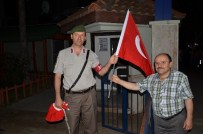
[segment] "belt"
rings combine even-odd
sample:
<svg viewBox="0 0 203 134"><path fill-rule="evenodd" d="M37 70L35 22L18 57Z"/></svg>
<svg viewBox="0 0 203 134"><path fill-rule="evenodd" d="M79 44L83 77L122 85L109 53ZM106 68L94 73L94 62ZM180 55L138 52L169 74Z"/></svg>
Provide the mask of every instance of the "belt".
<svg viewBox="0 0 203 134"><path fill-rule="evenodd" d="M181 113L186 109L184 107L180 112L176 113L176 114L169 117L163 118L161 119L168 120L169 120L175 117Z"/></svg>
<svg viewBox="0 0 203 134"><path fill-rule="evenodd" d="M88 88L83 90L77 91L71 91L73 90L70 91L66 89L65 88L66 93L79 94L83 94L89 92L90 90L94 88L94 86L92 86Z"/></svg>

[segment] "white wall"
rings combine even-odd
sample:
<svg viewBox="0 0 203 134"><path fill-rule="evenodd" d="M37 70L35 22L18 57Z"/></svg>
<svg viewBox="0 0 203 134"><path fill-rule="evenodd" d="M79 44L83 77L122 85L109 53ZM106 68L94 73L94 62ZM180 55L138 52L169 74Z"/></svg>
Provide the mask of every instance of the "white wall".
<svg viewBox="0 0 203 134"><path fill-rule="evenodd" d="M119 38L119 35L107 35L105 36L95 36L95 52L97 55L99 59L101 64L104 66L107 62L109 59L111 55L111 50L110 39L113 38ZM101 81L100 79L96 77L96 81L97 81L96 85L97 89L101 89ZM111 70L110 70L111 72L113 71Z"/></svg>

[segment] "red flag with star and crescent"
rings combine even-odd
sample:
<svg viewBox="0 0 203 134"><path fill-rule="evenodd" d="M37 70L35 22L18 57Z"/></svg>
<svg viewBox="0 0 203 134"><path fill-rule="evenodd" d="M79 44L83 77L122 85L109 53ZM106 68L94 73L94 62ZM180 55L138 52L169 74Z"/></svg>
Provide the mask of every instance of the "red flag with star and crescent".
<svg viewBox="0 0 203 134"><path fill-rule="evenodd" d="M146 75L147 76L153 73L153 71L151 63L149 57L145 48L139 32L135 22L134 21L133 17L128 9L127 13L122 30L118 45L116 52L116 55L121 58L132 63L133 64L141 68Z"/></svg>

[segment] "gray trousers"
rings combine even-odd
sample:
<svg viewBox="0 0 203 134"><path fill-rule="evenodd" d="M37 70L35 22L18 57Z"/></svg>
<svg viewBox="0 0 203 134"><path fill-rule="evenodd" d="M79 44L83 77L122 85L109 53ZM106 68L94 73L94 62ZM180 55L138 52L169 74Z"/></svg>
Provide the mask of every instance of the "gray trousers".
<svg viewBox="0 0 203 134"><path fill-rule="evenodd" d="M186 111L185 109L180 113L178 114L173 117L168 119L164 119L159 117L155 115L154 116L154 126L155 134L187 134L188 132L183 129L184 122L186 118Z"/></svg>
<svg viewBox="0 0 203 134"><path fill-rule="evenodd" d="M68 111L67 109L66 112L67 116L70 127L71 134L78 134L79 132L79 126L80 120L81 120L84 126L84 134L96 134L97 132L97 102L96 95L96 91L94 88L88 92L80 94L76 94L66 93L65 96L65 100L68 104L70 106L70 110Z"/></svg>

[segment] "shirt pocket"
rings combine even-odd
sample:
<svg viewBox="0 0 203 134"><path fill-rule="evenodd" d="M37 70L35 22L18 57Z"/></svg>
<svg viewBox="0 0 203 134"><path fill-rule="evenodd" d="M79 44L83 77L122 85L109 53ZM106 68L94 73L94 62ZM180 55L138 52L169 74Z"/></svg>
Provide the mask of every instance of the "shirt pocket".
<svg viewBox="0 0 203 134"><path fill-rule="evenodd" d="M180 92L181 90L179 85L173 84L169 87L168 87L170 90L169 89L170 95L171 100L175 100L179 98L180 96Z"/></svg>

